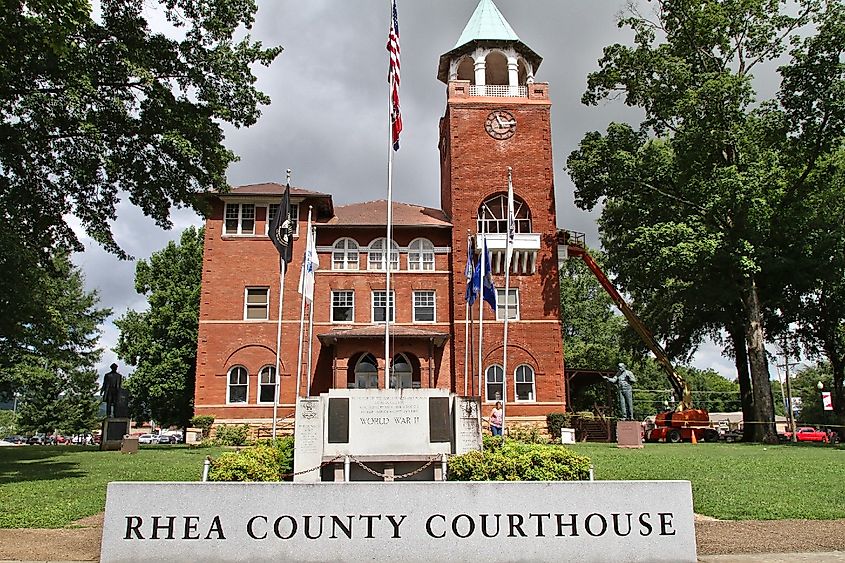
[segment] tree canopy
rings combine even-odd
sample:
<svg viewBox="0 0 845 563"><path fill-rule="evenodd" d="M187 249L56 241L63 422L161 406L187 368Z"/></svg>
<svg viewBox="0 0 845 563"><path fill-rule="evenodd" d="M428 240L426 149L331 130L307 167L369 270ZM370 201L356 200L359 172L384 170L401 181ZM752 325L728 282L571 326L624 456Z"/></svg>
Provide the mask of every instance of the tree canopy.
<svg viewBox="0 0 845 563"><path fill-rule="evenodd" d="M817 216L815 223L806 211L808 198L836 188L826 181L823 167L842 146L843 132L841 84L841 44L828 40L823 50L811 39L798 38L813 23L817 37L838 36L843 10L842 3L800 0L790 7L774 0L657 0L653 17L634 12L619 23L634 32L634 46L616 44L606 48L598 70L590 75L583 102L591 105L620 94L628 105L641 108L646 116L638 129L626 124L609 124L606 133L588 133L568 159L568 168L576 187L576 203L587 210L603 203L600 230L609 265L645 320L679 356L691 352L704 336L727 332L737 365L749 438L758 439L774 432L774 411L765 345L770 317L791 285L801 278L793 275L802 257L789 252L791 230L783 226L793 222L805 237L837 229L836 222ZM758 101L751 72L789 51L791 61L781 68L782 85L776 99ZM814 83L814 73L828 71L835 77ZM795 284L799 294L807 286Z"/></svg>
<svg viewBox="0 0 845 563"><path fill-rule="evenodd" d="M182 233L179 243L171 242L163 249L154 253L148 261L142 260L136 264L135 290L147 298L149 309L139 312L130 310L114 323L121 330L116 351L120 358L137 368L124 384L130 394L130 411L134 418L145 420L153 419L164 426L177 425L185 428L193 414L193 402L197 355L197 344L204 230L191 227Z"/></svg>
<svg viewBox="0 0 845 563"><path fill-rule="evenodd" d="M96 307L99 300L97 292L85 292L82 272L62 253L53 258L52 266L59 276L44 280L44 293L39 295L44 301L48 316L39 323L28 327L25 346L12 350L13 357L6 358L5 366L0 369L0 380L6 389L18 395L18 426L25 431L80 433L90 431L95 424L100 401L97 397L97 373L93 370L103 351L98 346L99 326L112 311Z"/></svg>
<svg viewBox="0 0 845 563"><path fill-rule="evenodd" d="M280 47L265 48L242 31L250 29L257 9L255 0L99 0L96 15L90 0L26 0L4 3L0 11L0 210L0 267L4 272L0 293L4 314L0 320L0 345L18 338L27 323L36 322L44 313L41 301L36 299L40 277L56 274L50 267L51 250L84 250L71 224L78 221L85 233L110 251L125 256L110 232L119 200L127 199L162 227L170 227L169 210L175 206L203 207L199 193L227 189L225 171L236 156L223 146L223 124L248 127L258 119L260 105L269 103L268 97L256 88L252 65L269 65L281 51ZM175 31L169 35L151 30L146 15L152 10L164 15Z"/></svg>

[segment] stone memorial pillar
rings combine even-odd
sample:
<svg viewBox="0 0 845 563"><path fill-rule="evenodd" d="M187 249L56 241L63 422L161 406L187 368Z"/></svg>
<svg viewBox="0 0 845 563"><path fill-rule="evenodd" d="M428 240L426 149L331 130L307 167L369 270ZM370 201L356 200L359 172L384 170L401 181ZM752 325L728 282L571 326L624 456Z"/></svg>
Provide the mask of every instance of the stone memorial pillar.
<svg viewBox="0 0 845 563"><path fill-rule="evenodd" d="M619 420L616 425L617 443L618 447L623 448L642 448L642 426L640 422L631 420Z"/></svg>
<svg viewBox="0 0 845 563"><path fill-rule="evenodd" d="M322 462L323 452L323 404L320 398L299 398L296 405L295 424L294 473L314 468L318 469L294 476L294 482L318 482L322 479L319 467Z"/></svg>

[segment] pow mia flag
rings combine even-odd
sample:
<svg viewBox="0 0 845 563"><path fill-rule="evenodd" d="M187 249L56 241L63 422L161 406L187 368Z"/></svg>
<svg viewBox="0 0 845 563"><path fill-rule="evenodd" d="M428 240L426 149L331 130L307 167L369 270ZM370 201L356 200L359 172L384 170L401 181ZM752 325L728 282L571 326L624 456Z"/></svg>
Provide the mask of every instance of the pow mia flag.
<svg viewBox="0 0 845 563"><path fill-rule="evenodd" d="M282 260L286 264L290 263L292 259L293 236L294 228L290 213L290 184L287 182L282 201L269 227L269 236L278 251L280 255L280 268Z"/></svg>

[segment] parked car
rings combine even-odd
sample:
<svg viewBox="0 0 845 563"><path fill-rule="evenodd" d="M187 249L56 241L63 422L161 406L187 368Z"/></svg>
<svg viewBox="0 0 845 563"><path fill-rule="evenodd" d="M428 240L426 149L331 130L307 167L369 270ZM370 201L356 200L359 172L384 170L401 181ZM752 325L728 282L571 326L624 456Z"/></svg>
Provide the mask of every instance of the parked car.
<svg viewBox="0 0 845 563"><path fill-rule="evenodd" d="M32 445L43 445L47 444L47 437L42 434L37 434L32 436L27 439L27 444Z"/></svg>
<svg viewBox="0 0 845 563"><path fill-rule="evenodd" d="M158 435L157 439L157 443L162 444L174 444L178 442L175 436L169 434L163 433Z"/></svg>
<svg viewBox="0 0 845 563"><path fill-rule="evenodd" d="M156 443L157 439L158 439L157 435L149 434L142 434L138 436L138 440L139 444L149 444Z"/></svg>
<svg viewBox="0 0 845 563"><path fill-rule="evenodd" d="M818 430L812 427L799 427L795 434L797 442L820 442L827 443L829 439L828 433L824 431ZM783 435L785 441L790 441L792 437L792 432L785 432Z"/></svg>
<svg viewBox="0 0 845 563"><path fill-rule="evenodd" d="M26 444L27 440L24 436L18 435L11 435L3 438L4 441L14 444L18 445L19 444Z"/></svg>

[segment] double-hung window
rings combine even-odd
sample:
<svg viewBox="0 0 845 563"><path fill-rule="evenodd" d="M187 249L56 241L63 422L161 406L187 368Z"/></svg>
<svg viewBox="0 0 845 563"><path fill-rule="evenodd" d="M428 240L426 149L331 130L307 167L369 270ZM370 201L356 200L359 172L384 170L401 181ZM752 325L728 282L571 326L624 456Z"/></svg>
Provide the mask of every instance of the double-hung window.
<svg viewBox="0 0 845 563"><path fill-rule="evenodd" d="M332 270L359 270L359 246L357 242L350 238L344 238L335 242L332 249Z"/></svg>
<svg viewBox="0 0 845 563"><path fill-rule="evenodd" d="M354 321L354 291L332 291L332 299L331 322L336 323L350 323Z"/></svg>
<svg viewBox="0 0 845 563"><path fill-rule="evenodd" d="M389 248L390 265L391 271L395 271L399 270L399 246L392 240L389 246L386 238L381 238L372 241L368 249L368 270L375 271L384 271L386 268L386 257L388 254L388 246Z"/></svg>
<svg viewBox="0 0 845 563"><path fill-rule="evenodd" d="M434 246L428 239L422 238L414 239L409 245L408 250L408 264L409 270L425 270L427 271L434 270L435 262Z"/></svg>
<svg viewBox="0 0 845 563"><path fill-rule="evenodd" d="M246 287L245 292L244 320L267 320L269 317L269 288L256 288Z"/></svg>
<svg viewBox="0 0 845 563"><path fill-rule="evenodd" d="M239 366L231 368L227 376L227 403L246 403L248 394L248 374L246 368Z"/></svg>
<svg viewBox="0 0 845 563"><path fill-rule="evenodd" d="M259 388L258 403L271 403L275 400L276 384L276 374L274 366L264 366L259 373Z"/></svg>
<svg viewBox="0 0 845 563"><path fill-rule="evenodd" d="M508 320L519 320L519 302L518 289L515 288L509 289L507 299L505 297L505 289L501 288L497 288L497 301L496 320L504 320L507 314Z"/></svg>
<svg viewBox="0 0 845 563"><path fill-rule="evenodd" d="M226 203L225 208L225 216L223 234L230 235L255 235L255 205L244 203Z"/></svg>
<svg viewBox="0 0 845 563"><path fill-rule="evenodd" d="M515 395L516 401L535 401L535 382L534 371L532 367L523 363L515 369Z"/></svg>
<svg viewBox="0 0 845 563"><path fill-rule="evenodd" d="M504 372L502 367L498 365L490 365L485 372L486 388L486 401L490 402L502 400L504 388Z"/></svg>
<svg viewBox="0 0 845 563"><path fill-rule="evenodd" d="M372 294L372 322L376 323L385 322L388 317L388 307L386 291L374 291ZM389 310L389 322L395 322L395 291L390 291Z"/></svg>
<svg viewBox="0 0 845 563"><path fill-rule="evenodd" d="M435 322L435 292L430 290L413 291L413 308L414 322Z"/></svg>

